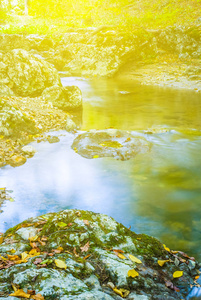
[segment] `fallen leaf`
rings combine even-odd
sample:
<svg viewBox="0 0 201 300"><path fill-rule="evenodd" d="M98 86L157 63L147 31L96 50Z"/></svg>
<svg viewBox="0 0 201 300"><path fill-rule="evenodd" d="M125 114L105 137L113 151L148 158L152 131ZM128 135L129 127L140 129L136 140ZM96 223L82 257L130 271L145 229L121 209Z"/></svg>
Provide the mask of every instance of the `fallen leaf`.
<svg viewBox="0 0 201 300"><path fill-rule="evenodd" d="M37 294L32 296L31 295L31 299L38 300L45 300L45 299L41 294Z"/></svg>
<svg viewBox="0 0 201 300"><path fill-rule="evenodd" d="M200 276L198 274L196 277L195 275L195 280L197 280Z"/></svg>
<svg viewBox="0 0 201 300"><path fill-rule="evenodd" d="M63 261L59 259L55 259L54 261L57 267L62 269L66 269L67 267L67 266L64 261Z"/></svg>
<svg viewBox="0 0 201 300"><path fill-rule="evenodd" d="M83 258L85 260L91 256L91 254L89 254L87 255Z"/></svg>
<svg viewBox="0 0 201 300"><path fill-rule="evenodd" d="M125 251L118 249L111 249L115 252L120 253L124 253Z"/></svg>
<svg viewBox="0 0 201 300"><path fill-rule="evenodd" d="M40 255L40 252L37 251L37 249L31 249L29 253L29 255L34 256Z"/></svg>
<svg viewBox="0 0 201 300"><path fill-rule="evenodd" d="M127 259L123 254L119 253L118 254L117 256L122 259Z"/></svg>
<svg viewBox="0 0 201 300"><path fill-rule="evenodd" d="M80 247L82 253L83 252L87 252L89 248L89 241L82 247Z"/></svg>
<svg viewBox="0 0 201 300"><path fill-rule="evenodd" d="M85 225L89 226L89 221L87 220L83 220L83 221Z"/></svg>
<svg viewBox="0 0 201 300"><path fill-rule="evenodd" d="M73 252L76 257L80 257L79 256L76 250L76 247L74 247Z"/></svg>
<svg viewBox="0 0 201 300"><path fill-rule="evenodd" d="M122 288L118 289L116 287L112 289L114 290L113 291L117 294L121 296L123 298L125 298L129 295L130 291Z"/></svg>
<svg viewBox="0 0 201 300"><path fill-rule="evenodd" d="M127 274L129 277L133 277L134 278L140 275L139 274L139 273L133 269L131 270L129 270Z"/></svg>
<svg viewBox="0 0 201 300"><path fill-rule="evenodd" d="M140 264L142 263L141 260L140 260L134 256L129 254L129 259L134 262Z"/></svg>
<svg viewBox="0 0 201 300"><path fill-rule="evenodd" d="M20 257L17 255L7 255L9 260L13 261L18 260L20 260Z"/></svg>
<svg viewBox="0 0 201 300"><path fill-rule="evenodd" d="M99 155L94 155L93 158L96 159L94 158L99 158Z"/></svg>
<svg viewBox="0 0 201 300"><path fill-rule="evenodd" d="M160 265L162 267L165 263L171 261L169 259L167 260L158 260L159 267Z"/></svg>
<svg viewBox="0 0 201 300"><path fill-rule="evenodd" d="M60 227L64 227L68 225L67 224L63 222L59 222L56 224Z"/></svg>
<svg viewBox="0 0 201 300"><path fill-rule="evenodd" d="M173 274L173 278L178 278L182 276L183 276L183 271L175 271Z"/></svg>
<svg viewBox="0 0 201 300"><path fill-rule="evenodd" d="M29 237L30 242L34 242L37 241L38 237L38 235L33 236Z"/></svg>
<svg viewBox="0 0 201 300"><path fill-rule="evenodd" d="M30 298L31 295L24 292L23 289L20 289L9 295L9 296L20 297L26 298Z"/></svg>
<svg viewBox="0 0 201 300"><path fill-rule="evenodd" d="M3 236L1 236L0 239L0 244L4 243L3 242Z"/></svg>
<svg viewBox="0 0 201 300"><path fill-rule="evenodd" d="M165 246L167 245L163 244L164 249L169 252L170 252L170 249L167 247Z"/></svg>
<svg viewBox="0 0 201 300"><path fill-rule="evenodd" d="M42 261L42 259L40 258L36 258L36 259L33 263L36 265L41 263Z"/></svg>

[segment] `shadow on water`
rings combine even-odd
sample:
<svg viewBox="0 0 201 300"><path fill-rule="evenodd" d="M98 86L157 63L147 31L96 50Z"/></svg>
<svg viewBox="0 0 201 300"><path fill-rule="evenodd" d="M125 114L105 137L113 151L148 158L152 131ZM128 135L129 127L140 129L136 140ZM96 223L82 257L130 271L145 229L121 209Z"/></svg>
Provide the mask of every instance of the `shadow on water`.
<svg viewBox="0 0 201 300"><path fill-rule="evenodd" d="M48 212L71 208L85 209L108 214L126 226L132 226L132 230L145 233L157 237L171 248L186 251L200 259L201 219L200 207L201 193L201 178L200 174L201 164L201 137L197 131L192 131L187 128L201 129L201 102L198 95L194 92L153 87L145 87L132 82L117 82L110 80L85 80L77 78L62 78L64 85L78 85L82 90L84 102L82 130L100 129L112 127L127 130L136 131L149 140L153 145L152 150L145 154L140 154L128 161L118 161L111 158L94 159L90 160L79 156L70 148L75 135L64 132L50 133L54 135L60 135L60 143L50 144L48 142L32 143L39 152L23 166L16 168L6 166L0 170L0 185L14 191L12 196L16 202L5 201L2 207L3 212L0 216L0 231L3 231L27 218ZM145 134L142 130L158 125L173 129L169 132L150 134Z"/></svg>

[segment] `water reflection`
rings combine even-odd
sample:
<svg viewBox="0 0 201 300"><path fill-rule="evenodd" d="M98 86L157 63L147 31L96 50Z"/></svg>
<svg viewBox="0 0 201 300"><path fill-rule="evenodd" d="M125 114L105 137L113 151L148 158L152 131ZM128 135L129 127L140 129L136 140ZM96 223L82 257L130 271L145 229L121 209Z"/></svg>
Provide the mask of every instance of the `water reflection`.
<svg viewBox="0 0 201 300"><path fill-rule="evenodd" d="M114 82L109 80L96 80L89 82L72 78L67 83L79 85L83 93L84 101L82 130L96 128L114 127L129 130L146 129L154 125L163 125L176 128L170 132L150 135L140 132L153 143L151 152L141 155L129 161L118 161L108 158L89 160L81 157L70 148L74 137L71 133L61 132L60 142L56 144L45 142L32 144L38 149L37 154L24 165L17 168L6 167L0 170L0 185L14 191L12 195L16 202L6 201L3 205L3 212L0 216L0 231L4 231L8 228L29 217L52 211L57 211L68 208L86 209L108 214L127 226L131 225L133 230L149 234L158 237L172 248L187 251L192 255L200 256L201 216L200 212L201 184L200 170L201 166L201 137L188 131L177 131L188 126L192 128L200 128L201 104L196 93L170 90L160 88L142 87L133 83ZM121 93L126 91L130 93Z"/></svg>

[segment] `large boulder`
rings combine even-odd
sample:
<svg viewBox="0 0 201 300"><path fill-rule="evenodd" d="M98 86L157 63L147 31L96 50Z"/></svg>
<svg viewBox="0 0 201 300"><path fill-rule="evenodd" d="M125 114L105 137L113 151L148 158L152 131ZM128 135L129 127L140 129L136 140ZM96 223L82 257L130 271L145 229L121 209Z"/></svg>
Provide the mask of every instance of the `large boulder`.
<svg viewBox="0 0 201 300"><path fill-rule="evenodd" d="M136 136L127 131L120 130L114 129L107 129L105 130L92 130L88 132L83 133L79 135L75 138L71 147L79 154L84 157L87 158L112 157L116 159L123 160L127 160L134 157L140 153L145 153L149 151L152 145L146 139L142 137Z"/></svg>
<svg viewBox="0 0 201 300"><path fill-rule="evenodd" d="M35 122L32 120L30 120L26 114L21 112L21 111L11 106L7 101L0 98L0 135L7 136L20 136L22 132L24 132L30 134L36 134L37 130L35 126Z"/></svg>
<svg viewBox="0 0 201 300"><path fill-rule="evenodd" d="M123 298L145 300L167 300L186 299L191 284L194 284L194 278L198 273L199 264L192 258L182 252L172 251L163 245L156 239L143 234L138 235L106 215L86 211L69 209L56 213L50 213L39 217L31 218L10 229L1 236L0 255L0 299L13 299L17 297L46 300L58 299L63 300L83 300L87 299L118 300ZM174 271L177 275L173 278Z"/></svg>
<svg viewBox="0 0 201 300"><path fill-rule="evenodd" d="M59 77L58 73L54 67L40 58L35 56L24 50L20 49L16 49L8 52L2 56L0 63L2 64L2 68L0 70L0 76L2 83L6 84L17 96L33 96L31 97L38 96L42 93L44 89L53 85L61 85L60 77Z"/></svg>
<svg viewBox="0 0 201 300"><path fill-rule="evenodd" d="M57 107L65 111L69 111L76 110L82 108L82 97L81 90L76 86L68 86L64 87L60 86L53 86L48 88L47 88L43 91L42 96L46 101L48 101L52 102L53 106Z"/></svg>

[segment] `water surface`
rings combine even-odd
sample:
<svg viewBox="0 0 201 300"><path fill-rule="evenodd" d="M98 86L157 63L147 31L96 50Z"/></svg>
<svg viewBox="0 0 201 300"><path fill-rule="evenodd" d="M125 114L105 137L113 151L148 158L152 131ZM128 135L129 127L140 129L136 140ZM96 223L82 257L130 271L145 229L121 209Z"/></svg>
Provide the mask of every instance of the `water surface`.
<svg viewBox="0 0 201 300"><path fill-rule="evenodd" d="M134 159L127 161L117 161L112 158L86 159L78 155L70 148L75 135L65 132L50 133L60 137L60 142L55 144L44 142L32 144L38 151L34 157L28 160L26 164L15 169L9 166L0 169L0 185L4 186L13 191L12 196L16 202L6 201L2 207L3 212L0 216L0 231L3 231L27 218L49 212L57 211L68 208L86 209L110 215L120 222L138 232L145 233L157 237L171 248L186 251L200 259L201 219L201 211L200 207L201 199L201 136L195 131L201 129L201 97L197 92L155 87L148 87L132 82L123 82L113 80L99 79L90 80L78 78L62 78L63 85L78 85L82 90L84 102L81 131L93 129L115 128L128 130L141 135L148 139L153 144L152 149L149 153L137 155ZM169 132L158 134L145 134L143 130L152 127L160 126L173 129ZM187 130L188 128L197 130Z"/></svg>

